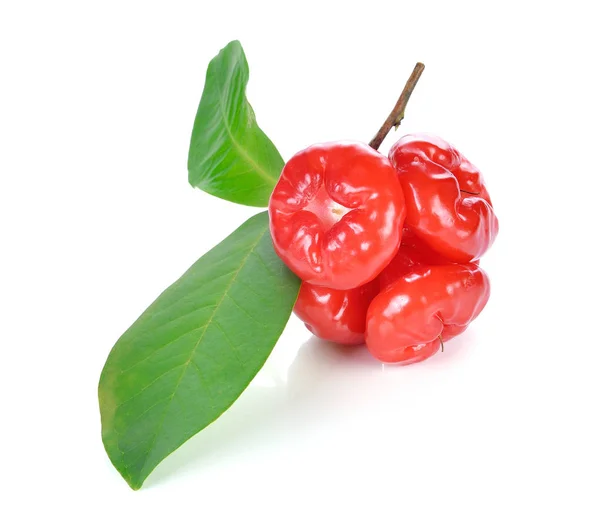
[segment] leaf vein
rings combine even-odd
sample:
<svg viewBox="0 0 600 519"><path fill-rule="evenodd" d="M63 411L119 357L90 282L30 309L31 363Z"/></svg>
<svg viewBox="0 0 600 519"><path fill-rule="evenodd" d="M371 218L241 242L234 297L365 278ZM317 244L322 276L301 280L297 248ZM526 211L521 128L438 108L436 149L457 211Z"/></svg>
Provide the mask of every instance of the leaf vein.
<svg viewBox="0 0 600 519"><path fill-rule="evenodd" d="M226 295L242 270L251 254L254 249L262 239L269 228L266 228L259 236L251 247L249 251L245 256L225 290L221 299L215 307L211 316L206 323L204 330L192 349L190 355L178 380L166 406L161 420L158 425L151 444L147 450L146 455L150 453L156 444L158 436L163 427L166 416L173 398L177 391L189 364L191 363L198 347L221 305L224 300ZM147 457L143 466L141 472L145 469L148 459Z"/></svg>
<svg viewBox="0 0 600 519"><path fill-rule="evenodd" d="M272 186L277 179L277 176L271 176L252 158L235 138L229 125L229 122L226 116L222 98L223 97L219 96L219 109L224 122L224 126L226 129L231 141L239 152L254 169L262 176L269 181ZM250 106L245 94L242 94L244 99L243 100L246 105Z"/></svg>
<svg viewBox="0 0 600 519"><path fill-rule="evenodd" d="M235 306L244 313L253 321L263 327L267 326L263 323L259 321L253 316L244 308L229 294L227 294L227 296L234 305Z"/></svg>
<svg viewBox="0 0 600 519"><path fill-rule="evenodd" d="M120 373L121 375L133 369L149 359L157 353L161 351L165 348L171 345L187 335L192 333L203 329L207 325L202 325L204 326L197 327L181 334L172 340L152 351L152 353L143 359L124 369Z"/></svg>

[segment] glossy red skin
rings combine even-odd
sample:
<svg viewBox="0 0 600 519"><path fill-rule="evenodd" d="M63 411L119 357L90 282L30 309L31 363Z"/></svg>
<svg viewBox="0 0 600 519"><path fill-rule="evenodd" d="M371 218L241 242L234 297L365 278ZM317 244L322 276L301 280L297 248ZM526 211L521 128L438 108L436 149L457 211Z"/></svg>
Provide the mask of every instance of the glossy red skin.
<svg viewBox="0 0 600 519"><path fill-rule="evenodd" d="M371 301L379 292L395 282L403 275L422 264L431 265L452 264L449 260L431 250L411 232L405 228L399 251L389 264L375 280L354 289L346 290L339 290L313 285L306 282L302 283L298 299L294 308L295 313L312 333L320 338L341 344L364 344L365 340L364 335L367 310Z"/></svg>
<svg viewBox="0 0 600 519"><path fill-rule="evenodd" d="M389 157L399 174L399 179L405 194L407 209L406 225L433 250L457 263L466 263L480 258L494 241L498 232L498 222L493 209L490 198L479 170L447 142L436 136L424 134L403 136L390 150Z"/></svg>
<svg viewBox="0 0 600 519"><path fill-rule="evenodd" d="M351 289L367 283L376 277L396 253L399 247L406 210L403 193L395 171L386 157L362 143L344 142L314 145L298 153L286 164L271 196L269 205L270 225L275 251L291 270L303 280L315 285L325 286L341 290Z"/></svg>
<svg viewBox="0 0 600 519"><path fill-rule="evenodd" d="M375 280L365 285L350 290L339 290L313 285L306 282L302 283L294 312L305 324L308 329L319 338L341 344L353 345L364 344L365 340L364 335L367 309L373 298L377 295L379 287Z"/></svg>
<svg viewBox="0 0 600 519"><path fill-rule="evenodd" d="M420 240L411 229L405 228L403 231L402 242L398 252L396 255L381 273L378 278L381 291L385 289L392 284L402 276L417 267L424 265L430 266L437 265L448 265L456 263L429 248L422 240ZM476 260L471 263L478 265L480 260Z"/></svg>
<svg viewBox="0 0 600 519"><path fill-rule="evenodd" d="M380 290L384 290L392 284L396 282L401 276L422 265L445 265L454 263L445 257L431 249L409 229L405 228L403 231L402 242L398 252L396 255L381 273L378 278Z"/></svg>
<svg viewBox="0 0 600 519"><path fill-rule="evenodd" d="M444 342L464 331L469 323L478 316L488 301L490 292L489 279L483 270L475 264L420 266L403 275L394 283L374 298L367 312L366 327L366 344L372 355L382 362L404 364L409 364L425 360L437 352L440 347L440 335Z"/></svg>

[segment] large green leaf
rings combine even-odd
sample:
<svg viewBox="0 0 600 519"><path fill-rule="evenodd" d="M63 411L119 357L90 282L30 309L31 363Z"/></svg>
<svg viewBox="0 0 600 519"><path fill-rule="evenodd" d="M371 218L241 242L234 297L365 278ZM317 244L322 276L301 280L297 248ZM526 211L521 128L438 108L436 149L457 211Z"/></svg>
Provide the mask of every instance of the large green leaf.
<svg viewBox="0 0 600 519"><path fill-rule="evenodd" d="M265 362L287 322L298 293L299 281L274 253L268 227L268 215L264 212L251 218L218 245L201 258L157 299L120 338L110 353L100 378L99 391L103 441L110 459L132 488L138 489L157 464L191 437L219 417L241 394Z"/></svg>
<svg viewBox="0 0 600 519"><path fill-rule="evenodd" d="M251 206L266 207L272 190L282 170L284 162L274 145L258 126L254 113L245 95L249 74L248 65L240 41L232 41L211 61L208 67L204 89L195 120L191 139L188 161L189 183L211 194L230 201Z"/></svg>

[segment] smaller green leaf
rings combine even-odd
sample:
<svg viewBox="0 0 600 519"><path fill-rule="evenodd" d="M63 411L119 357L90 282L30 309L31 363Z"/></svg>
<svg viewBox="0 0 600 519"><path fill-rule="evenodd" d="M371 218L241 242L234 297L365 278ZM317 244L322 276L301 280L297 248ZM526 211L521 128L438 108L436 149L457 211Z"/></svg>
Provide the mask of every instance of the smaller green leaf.
<svg viewBox="0 0 600 519"><path fill-rule="evenodd" d="M119 339L109 355L100 378L99 393L103 442L111 461L132 488L138 489L149 474L162 460L191 437L218 418L240 395L263 365L287 323L297 296L300 282L275 255L268 229L268 214L264 211L248 220L233 233L201 258L177 281L161 294L158 298Z"/></svg>
<svg viewBox="0 0 600 519"><path fill-rule="evenodd" d="M249 72L245 54L239 41L232 41L211 61L208 67L204 89L195 120L189 149L188 168L190 184L220 198L249 206L266 207L272 190L280 175L284 162L274 145L258 126L253 110L245 95Z"/></svg>

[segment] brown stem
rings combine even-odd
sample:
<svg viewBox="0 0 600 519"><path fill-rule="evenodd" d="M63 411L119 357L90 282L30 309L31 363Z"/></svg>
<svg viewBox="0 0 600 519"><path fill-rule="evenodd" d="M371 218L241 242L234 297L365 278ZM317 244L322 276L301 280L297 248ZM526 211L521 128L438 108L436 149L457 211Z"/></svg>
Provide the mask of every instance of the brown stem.
<svg viewBox="0 0 600 519"><path fill-rule="evenodd" d="M415 66L397 102L392 111L373 139L369 142L369 146L377 150L385 138L394 126L397 129L404 117L404 112L411 95L425 67L423 63L418 62Z"/></svg>

